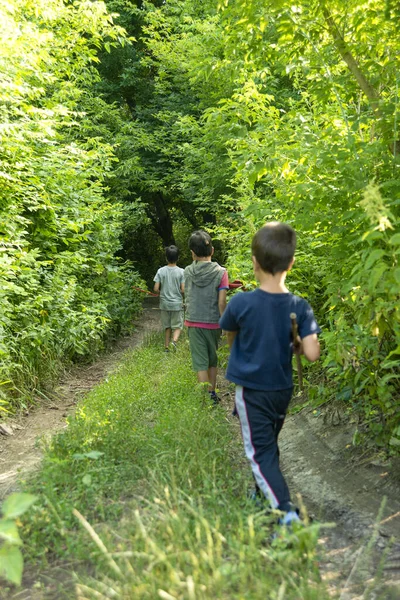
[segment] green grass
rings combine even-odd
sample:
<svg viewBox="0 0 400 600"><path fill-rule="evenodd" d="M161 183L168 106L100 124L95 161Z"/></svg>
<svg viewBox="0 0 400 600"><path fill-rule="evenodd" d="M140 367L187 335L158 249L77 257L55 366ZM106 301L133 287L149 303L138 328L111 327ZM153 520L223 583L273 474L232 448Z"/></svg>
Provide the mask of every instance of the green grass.
<svg viewBox="0 0 400 600"><path fill-rule="evenodd" d="M84 399L64 433L55 437L48 448L41 471L26 487L40 497L22 528L28 573L51 569L53 564L75 565L79 598L164 599L221 599L322 600L329 597L319 577L316 553L318 525L309 526L271 542L271 518L258 511L245 495L250 481L249 470L242 467L242 448L224 408L209 407L191 369L185 340L176 354L164 355L160 338L154 338L128 357L117 372ZM74 598L76 590L68 589L57 592L56 598ZM101 539L103 547L92 531L85 530L80 513Z"/></svg>

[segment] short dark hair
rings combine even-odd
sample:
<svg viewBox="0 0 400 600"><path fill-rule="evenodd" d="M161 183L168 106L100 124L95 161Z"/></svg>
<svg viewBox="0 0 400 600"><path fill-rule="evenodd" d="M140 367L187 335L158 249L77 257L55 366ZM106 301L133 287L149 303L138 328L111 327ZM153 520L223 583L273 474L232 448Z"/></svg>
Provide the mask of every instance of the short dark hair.
<svg viewBox="0 0 400 600"><path fill-rule="evenodd" d="M294 256L296 245L296 234L292 227L284 223L278 222L272 222L265 225L257 231L252 240L252 252L263 271L273 274L286 271L288 268Z"/></svg>
<svg viewBox="0 0 400 600"><path fill-rule="evenodd" d="M166 246L165 251L166 257L168 262L171 263L176 263L178 259L179 254L179 250L176 245L171 245L167 247Z"/></svg>
<svg viewBox="0 0 400 600"><path fill-rule="evenodd" d="M199 257L206 257L212 255L212 240L209 234L203 230L199 230L194 232L191 236L189 240L189 249L195 253Z"/></svg>

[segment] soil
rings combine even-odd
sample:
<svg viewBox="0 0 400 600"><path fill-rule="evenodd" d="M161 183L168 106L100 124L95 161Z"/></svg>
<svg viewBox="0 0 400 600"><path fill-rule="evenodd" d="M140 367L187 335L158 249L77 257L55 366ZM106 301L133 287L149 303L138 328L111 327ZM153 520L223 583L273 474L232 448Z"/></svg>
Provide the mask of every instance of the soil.
<svg viewBox="0 0 400 600"><path fill-rule="evenodd" d="M355 451L351 443L356 425L337 410L333 412L306 410L288 416L280 438L282 466L293 494L305 505L311 518L323 523L336 523L334 528L327 527L321 530L321 573L334 597L340 600L400 600L400 464ZM156 298L147 298L144 304L144 311L133 334L118 341L110 352L101 357L89 366L77 366L65 376L48 400L35 409L11 423L13 436L0 436L0 499L16 488L18 480L40 463L42 442L49 436L66 426L65 417L72 413L77 401L118 366L124 353L141 343L145 335L160 329ZM221 382L224 406L233 428L239 436L239 427L236 419L230 416L233 404L233 394L230 387ZM34 589L24 589L9 598L31 600L47 597L43 588L38 596Z"/></svg>
<svg viewBox="0 0 400 600"><path fill-rule="evenodd" d="M321 565L323 576L329 582L333 590L341 589L340 600L372 599L389 600L400 599L400 470L397 462L372 457L371 452L367 452L367 458L359 451L355 452L352 443L355 425L343 418L336 424L326 422L326 413L317 414L311 409L306 409L299 413L288 417L282 432L280 444L283 469L292 490L300 496L311 516L323 523L335 522L335 529L322 530L321 543L326 547L326 558ZM379 563L384 560L381 582L378 582Z"/></svg>

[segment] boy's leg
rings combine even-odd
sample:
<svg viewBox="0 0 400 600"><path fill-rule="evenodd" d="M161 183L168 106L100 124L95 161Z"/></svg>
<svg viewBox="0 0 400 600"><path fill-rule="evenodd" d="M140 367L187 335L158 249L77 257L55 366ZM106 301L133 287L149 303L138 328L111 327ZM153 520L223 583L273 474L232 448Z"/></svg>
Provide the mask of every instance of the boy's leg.
<svg viewBox="0 0 400 600"><path fill-rule="evenodd" d="M178 340L180 336L182 330L180 329L174 329L173 332L173 341L175 344Z"/></svg>
<svg viewBox="0 0 400 600"><path fill-rule="evenodd" d="M289 511L293 508L290 501L290 494L285 480L281 472L279 464L279 452L277 440L292 393L292 389L277 391L265 391L253 390L236 386L236 405L240 420L246 456L250 461L255 480L260 489L270 502L272 507L285 511Z"/></svg>
<svg viewBox="0 0 400 600"><path fill-rule="evenodd" d="M217 375L217 365L218 359L217 354L218 344L221 333L220 329L213 330L211 329L203 329L206 346L208 359L208 368L206 372L204 371L198 373L198 377L199 381L209 383L209 391L213 396L215 394Z"/></svg>
<svg viewBox="0 0 400 600"><path fill-rule="evenodd" d="M197 374L198 379L199 383L208 383L209 385L209 391L215 391L216 384L217 368L213 367L208 368L210 369L198 371Z"/></svg>
<svg viewBox="0 0 400 600"><path fill-rule="evenodd" d="M212 330L200 328L188 327L189 341L192 358L193 369L197 372L197 376L199 383L210 383L210 391L215 391L217 371L217 357L216 350L220 334L220 330Z"/></svg>
<svg viewBox="0 0 400 600"><path fill-rule="evenodd" d="M214 391L215 393L217 374L217 367L209 367L208 371L208 375L209 379L208 380L210 384L209 391Z"/></svg>
<svg viewBox="0 0 400 600"><path fill-rule="evenodd" d="M208 347L209 363L208 373L210 385L210 389L208 390L212 393L215 393L217 374L218 357L217 354L218 346L221 334L221 329L214 329L212 330L206 330L207 332Z"/></svg>
<svg viewBox="0 0 400 600"><path fill-rule="evenodd" d="M168 349L170 341L171 333L171 311L163 310L160 311L161 317L161 321L163 328L165 332L165 349Z"/></svg>
<svg viewBox="0 0 400 600"><path fill-rule="evenodd" d="M197 378L199 383L208 383L208 355L202 328L192 327L188 327L188 331L189 343L192 361L193 370L197 372Z"/></svg>
<svg viewBox="0 0 400 600"><path fill-rule="evenodd" d="M181 310L177 311L173 311L171 319L171 326L173 334L172 335L172 340L175 344L177 342L180 336L181 332L183 328L183 312L184 311Z"/></svg>

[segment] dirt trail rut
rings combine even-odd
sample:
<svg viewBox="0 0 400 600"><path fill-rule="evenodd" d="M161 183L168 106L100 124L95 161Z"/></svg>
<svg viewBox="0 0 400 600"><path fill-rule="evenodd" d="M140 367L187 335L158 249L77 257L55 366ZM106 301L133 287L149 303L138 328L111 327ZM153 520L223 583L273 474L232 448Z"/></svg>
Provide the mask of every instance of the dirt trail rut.
<svg viewBox="0 0 400 600"><path fill-rule="evenodd" d="M13 431L13 435L7 436L0 435L0 500L10 493L16 487L18 479L22 478L38 465L41 459L43 443L52 435L66 426L66 417L74 411L77 401L116 368L125 352L135 347L141 343L145 336L160 328L159 319L158 298L146 298L143 313L136 323L135 331L131 335L118 340L110 352L102 356L91 365L76 366L68 372L47 398L40 398L40 406L31 410L28 415L12 420L9 424Z"/></svg>
<svg viewBox="0 0 400 600"><path fill-rule="evenodd" d="M301 494L304 503L311 514L321 522L336 522L336 527L323 533L322 541L327 549L327 561L321 566L324 577L331 582L332 589L342 589L340 600L391 600L400 599L400 488L398 464L367 460L357 457L351 452L351 442L355 426L350 423L324 424L324 414L315 415L314 411L305 409L300 413L288 417L282 432L280 444L283 469L293 492ZM383 559L382 583L375 582L379 563Z"/></svg>

